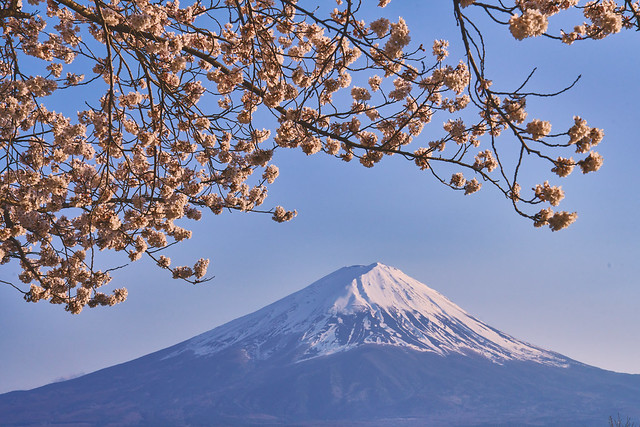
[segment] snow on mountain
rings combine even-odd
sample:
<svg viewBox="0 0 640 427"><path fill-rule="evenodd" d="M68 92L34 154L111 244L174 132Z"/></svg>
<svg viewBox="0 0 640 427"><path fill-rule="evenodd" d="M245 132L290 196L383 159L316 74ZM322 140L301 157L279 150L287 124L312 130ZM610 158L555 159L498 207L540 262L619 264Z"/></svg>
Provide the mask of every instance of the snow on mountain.
<svg viewBox="0 0 640 427"><path fill-rule="evenodd" d="M498 425L583 427L607 424L608 417L617 415L640 420L640 375L619 374L594 368L518 340L477 320L437 292L396 269L380 264L342 268L300 291L255 312L169 348L74 379L27 391L18 391L0 395L0 426L86 425L151 426L259 425L458 426L494 426Z"/></svg>
<svg viewBox="0 0 640 427"><path fill-rule="evenodd" d="M439 293L395 268L379 263L369 265L345 267L325 277L305 288L253 313L228 323L173 347L165 359L174 357L185 352L191 352L198 356L212 355L229 348L241 348L247 358L262 360L288 352L296 362L349 350L367 344L402 347L444 356L449 354L478 355L499 364L509 361L531 361L548 366L565 367L577 363L558 354L533 346L494 329L470 315Z"/></svg>

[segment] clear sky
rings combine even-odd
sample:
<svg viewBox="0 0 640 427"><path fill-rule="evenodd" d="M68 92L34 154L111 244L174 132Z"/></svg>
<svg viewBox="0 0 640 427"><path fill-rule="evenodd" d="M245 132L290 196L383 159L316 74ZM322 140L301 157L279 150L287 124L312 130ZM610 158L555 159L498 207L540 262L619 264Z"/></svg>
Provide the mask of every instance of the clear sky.
<svg viewBox="0 0 640 427"><path fill-rule="evenodd" d="M505 199L489 188L467 197L436 184L431 176L399 158L390 158L370 170L319 154L308 157L297 151L280 151L277 158L281 176L272 187L266 205L298 209L299 215L292 223L276 224L267 215L231 214L206 218L194 227L194 237L171 254L175 262L191 263L199 257L211 258L210 272L216 276L213 281L196 286L173 280L149 263L140 262L116 273L116 283L129 287L129 301L113 308L89 310L76 317L46 303L26 304L13 289L0 285L0 392L30 388L124 362L191 337L261 307L303 287L342 266L379 261L398 268L440 292L478 318L515 337L598 367L623 372L640 373L640 241L638 181L640 100L640 37L633 31L604 40L570 47L539 38L516 43L503 28L484 26L488 50L488 74L498 86L507 89L523 79L535 65L539 69L532 83L543 92L560 89L582 73L582 79L574 90L545 103L529 104L529 116L551 121L555 130L567 130L575 113L587 119L590 125L605 129L605 139L597 150L606 159L601 171L583 177L579 172L551 184L561 184L567 195L561 208L579 213L579 220L568 229L554 234L547 229L534 229L531 223L515 215ZM412 39L429 47L434 39L449 38L454 61L459 41L449 2L395 0L385 9L374 9L393 20L402 14L412 30ZM0 266L0 278L13 278L16 269L8 265Z"/></svg>

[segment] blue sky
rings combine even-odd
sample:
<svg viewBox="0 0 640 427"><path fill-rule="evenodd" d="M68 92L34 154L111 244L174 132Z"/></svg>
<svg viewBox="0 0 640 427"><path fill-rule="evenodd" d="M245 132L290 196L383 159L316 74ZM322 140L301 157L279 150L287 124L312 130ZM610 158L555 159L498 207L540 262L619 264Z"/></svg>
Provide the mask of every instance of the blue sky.
<svg viewBox="0 0 640 427"><path fill-rule="evenodd" d="M479 319L518 338L602 368L640 374L640 262L640 227L636 221L640 206L637 185L640 148L637 127L640 116L640 98L638 34L629 33L570 47L542 39L513 41L504 27L484 26L488 49L488 75L496 84L508 88L522 80L535 65L539 69L532 83L543 92L560 89L581 73L583 77L575 89L552 100L528 105L529 116L551 121L556 131L569 128L576 113L587 119L590 125L605 129L605 140L597 149L606 159L600 172L583 176L577 171L568 178L551 183L564 186L567 196L560 207L580 213L578 221L568 229L556 233L534 227L511 211L507 201L489 188L467 197L438 185L431 176L399 158L390 158L370 170L318 154L308 157L297 151L280 151L275 158L282 175L271 188L266 204L298 209L299 215L292 223L276 224L266 215L236 214L208 217L194 226L194 237L171 254L174 263L191 263L199 257L210 257L213 280L197 286L175 281L149 263L142 261L116 273L116 282L129 287L129 301L109 309L86 310L79 316L71 316L57 306L24 303L13 289L0 286L0 392L29 388L126 361L182 341L291 293L342 266L380 261L398 268L439 291ZM373 10L393 20L402 14L412 30L412 39L429 47L434 39L449 38L454 65L459 41L449 3L394 0L386 9ZM3 265L0 274L3 279L16 274L13 266Z"/></svg>

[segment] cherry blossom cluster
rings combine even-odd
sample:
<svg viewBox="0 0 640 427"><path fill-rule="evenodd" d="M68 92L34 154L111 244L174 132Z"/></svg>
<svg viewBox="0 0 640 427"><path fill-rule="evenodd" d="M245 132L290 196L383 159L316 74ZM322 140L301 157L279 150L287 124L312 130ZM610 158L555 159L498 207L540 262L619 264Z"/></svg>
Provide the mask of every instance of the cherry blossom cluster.
<svg viewBox="0 0 640 427"><path fill-rule="evenodd" d="M562 40L564 43L571 44L577 40L592 39L600 39L619 32L624 28L640 28L640 2L631 0L597 0L589 1L583 4L578 0L515 0L512 6L505 2L489 2L494 4L488 4L484 2L476 2L472 0L460 0L460 6L465 7L475 5L484 8L486 12L494 13L501 12L509 16L508 21L509 29L514 38L521 40L527 38L545 35ZM570 9L579 9L585 20L581 23L574 26L571 31L562 31L560 35L551 35L547 33L550 18Z"/></svg>
<svg viewBox="0 0 640 427"><path fill-rule="evenodd" d="M15 286L30 301L50 301L78 314L85 306L113 305L126 299L127 290L119 287L108 294L99 289L111 281L111 270L98 261L102 249L122 254L129 263L147 257L173 277L193 283L205 282L209 260L202 257L192 265L173 265L163 249L190 238L189 222L231 210L268 213L277 223L292 220L298 212L279 206L263 209L268 187L280 175L273 154L283 148L299 149L308 155L323 153L371 168L388 156L401 155L446 185L467 195L480 191L484 182L504 193L519 214L556 231L574 222L576 215L547 209L531 215L518 206L546 202L556 207L564 195L561 189L546 182L533 187L530 200L522 197L517 172L527 156L547 163L558 177L568 176L576 165L585 173L599 169L603 159L591 149L601 141L604 133L577 116L568 132L552 134L550 122L527 116L528 91L496 92L484 74L482 52L474 51L469 19L461 12L486 5L476 1L453 1L466 52L463 60L449 60L449 41L436 39L429 50L413 39L404 18L379 17L368 22L359 18L360 1L339 0L333 5L292 0L226 0L188 3L135 0L96 1L85 4L70 0L30 0L25 4L12 0L1 13L3 30L0 48L0 141L3 168L0 172L0 263L14 262L21 268ZM577 5L577 1L518 1L505 10L512 35L518 39L545 34L548 17ZM590 2L583 11L590 22L578 36L598 38L624 28L636 3ZM494 141L502 134L515 140L522 150L517 159L502 155ZM578 161L563 152L574 148ZM52 110L63 99L67 108ZM378 6L384 8L391 0L380 0Z"/></svg>

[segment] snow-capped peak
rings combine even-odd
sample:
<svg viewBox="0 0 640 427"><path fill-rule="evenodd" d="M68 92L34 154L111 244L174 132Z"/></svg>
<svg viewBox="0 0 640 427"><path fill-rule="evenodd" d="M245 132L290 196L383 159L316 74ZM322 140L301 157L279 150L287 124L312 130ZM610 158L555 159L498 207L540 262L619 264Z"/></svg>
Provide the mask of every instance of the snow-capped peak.
<svg viewBox="0 0 640 427"><path fill-rule="evenodd" d="M570 361L560 355L535 347L496 330L473 317L439 293L395 268L378 263L365 266L354 266L342 268L307 287L253 313L228 323L178 345L168 358L188 350L202 356L219 352L228 348L242 348L249 357L263 359L284 351L291 352L294 359L298 361L345 351L366 344L390 345L443 355L452 354L478 355L499 363L509 360L525 360L557 366L566 366Z"/></svg>

